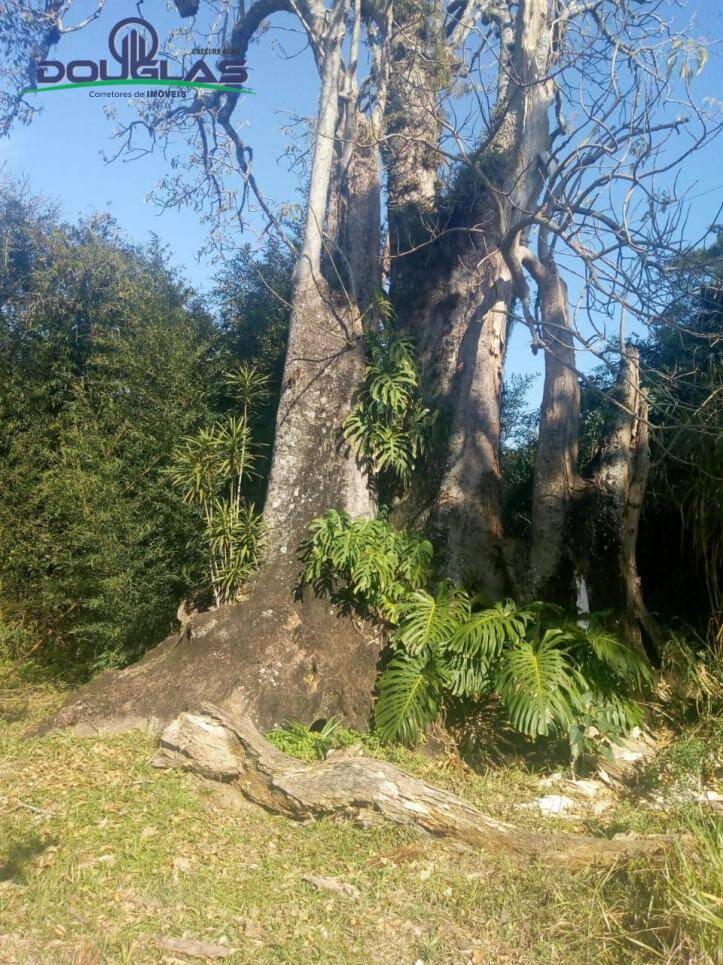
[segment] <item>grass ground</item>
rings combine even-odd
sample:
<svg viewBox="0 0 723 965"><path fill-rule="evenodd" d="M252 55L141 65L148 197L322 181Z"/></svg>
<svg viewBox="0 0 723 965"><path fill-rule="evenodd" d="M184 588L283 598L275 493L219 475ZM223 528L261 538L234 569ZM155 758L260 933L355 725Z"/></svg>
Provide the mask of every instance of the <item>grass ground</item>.
<svg viewBox="0 0 723 965"><path fill-rule="evenodd" d="M226 961L244 963L477 963L713 962L715 939L686 909L684 890L690 890L690 873L705 881L713 869L672 859L668 867L626 866L609 873L570 873L561 868L504 860L481 853L458 852L393 828L364 830L345 822L320 821L301 825L267 814L228 791L220 791L178 772L158 771L149 765L155 742L140 734L82 739L63 734L22 741L21 730L62 699L55 687L7 675L0 697L5 723L0 725L0 963L145 963L189 961L183 954L163 948L164 939L192 939L229 949ZM692 820L689 805L662 812L621 800L601 817L582 811L575 820L548 819L515 806L540 794L540 777L517 765L474 774L456 765L396 750L397 763L463 794L488 812L521 824L612 833L627 830L680 830ZM315 889L303 875L333 876L359 890L356 896Z"/></svg>

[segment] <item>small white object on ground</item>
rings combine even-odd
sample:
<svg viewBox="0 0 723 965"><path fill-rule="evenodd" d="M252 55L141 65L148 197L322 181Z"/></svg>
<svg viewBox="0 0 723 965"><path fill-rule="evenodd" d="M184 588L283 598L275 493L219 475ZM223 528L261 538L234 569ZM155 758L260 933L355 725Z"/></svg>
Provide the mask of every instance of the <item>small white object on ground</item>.
<svg viewBox="0 0 723 965"><path fill-rule="evenodd" d="M572 799L563 795L547 795L531 802L515 805L521 809L537 809L543 814L547 816L565 816L570 809L575 807L576 802Z"/></svg>

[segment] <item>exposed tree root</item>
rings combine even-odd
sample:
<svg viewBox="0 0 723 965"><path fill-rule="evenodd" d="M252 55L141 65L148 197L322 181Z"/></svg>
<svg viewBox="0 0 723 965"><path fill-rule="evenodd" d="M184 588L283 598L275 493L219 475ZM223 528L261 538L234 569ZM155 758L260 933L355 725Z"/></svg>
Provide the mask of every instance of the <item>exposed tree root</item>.
<svg viewBox="0 0 723 965"><path fill-rule="evenodd" d="M234 713L242 709L263 729L291 718L310 723L339 714L355 727L366 727L370 715L380 644L373 626L355 624L350 618L341 616L333 605L308 593L306 600L294 599L291 588L298 575L298 564L263 568L248 587L248 599L194 617L181 633L175 633L126 669L106 672L73 693L61 709L29 730L29 736L66 728L83 735L140 729L158 734L183 711L197 712L205 700Z"/></svg>
<svg viewBox="0 0 723 965"><path fill-rule="evenodd" d="M202 714L183 713L167 727L160 737L161 747L153 762L157 767L180 767L217 781L236 785L247 798L271 811L297 819L334 814L347 816L367 825L382 818L401 825L411 826L456 843L519 856L561 862L572 869L587 866L607 867L632 856L660 854L670 846L672 839L662 836L632 836L610 840L581 835L523 830L485 815L464 800L417 779L389 763L367 758L333 759L307 765L273 748L247 716L233 716L206 704Z"/></svg>

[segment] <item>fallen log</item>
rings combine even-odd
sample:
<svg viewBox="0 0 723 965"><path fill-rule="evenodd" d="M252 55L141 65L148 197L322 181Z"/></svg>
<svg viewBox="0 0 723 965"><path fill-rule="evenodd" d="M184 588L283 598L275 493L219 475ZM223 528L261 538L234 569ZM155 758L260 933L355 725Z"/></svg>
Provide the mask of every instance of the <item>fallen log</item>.
<svg viewBox="0 0 723 965"><path fill-rule="evenodd" d="M235 785L250 800L272 812L300 820L329 815L345 816L367 826L384 819L463 845L519 856L563 863L572 869L588 866L607 867L634 856L660 854L672 845L670 837L628 835L609 839L569 833L525 830L489 817L464 800L416 778L390 763L370 758L333 758L315 763L305 763L280 752L267 741L248 717L231 715L211 705L203 705L201 714L182 713L161 733L160 748L152 762L156 767L179 767L212 780Z"/></svg>

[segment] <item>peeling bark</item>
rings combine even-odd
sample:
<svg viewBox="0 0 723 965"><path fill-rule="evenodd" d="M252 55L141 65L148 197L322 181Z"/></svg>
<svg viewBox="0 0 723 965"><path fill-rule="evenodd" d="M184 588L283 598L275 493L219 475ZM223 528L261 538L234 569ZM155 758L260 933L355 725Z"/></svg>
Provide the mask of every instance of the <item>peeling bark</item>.
<svg viewBox="0 0 723 965"><path fill-rule="evenodd" d="M206 704L201 715L182 714L161 734L159 751L153 762L158 767L180 767L209 779L236 785L247 798L268 810L298 820L329 815L343 816L367 825L381 819L438 837L451 843L522 858L561 863L570 868L607 867L636 856L662 854L671 844L670 838L658 836L605 839L590 836L523 830L485 815L463 799L423 782L389 763L367 758L332 759L309 765L282 753L269 744L246 716L228 714Z"/></svg>

